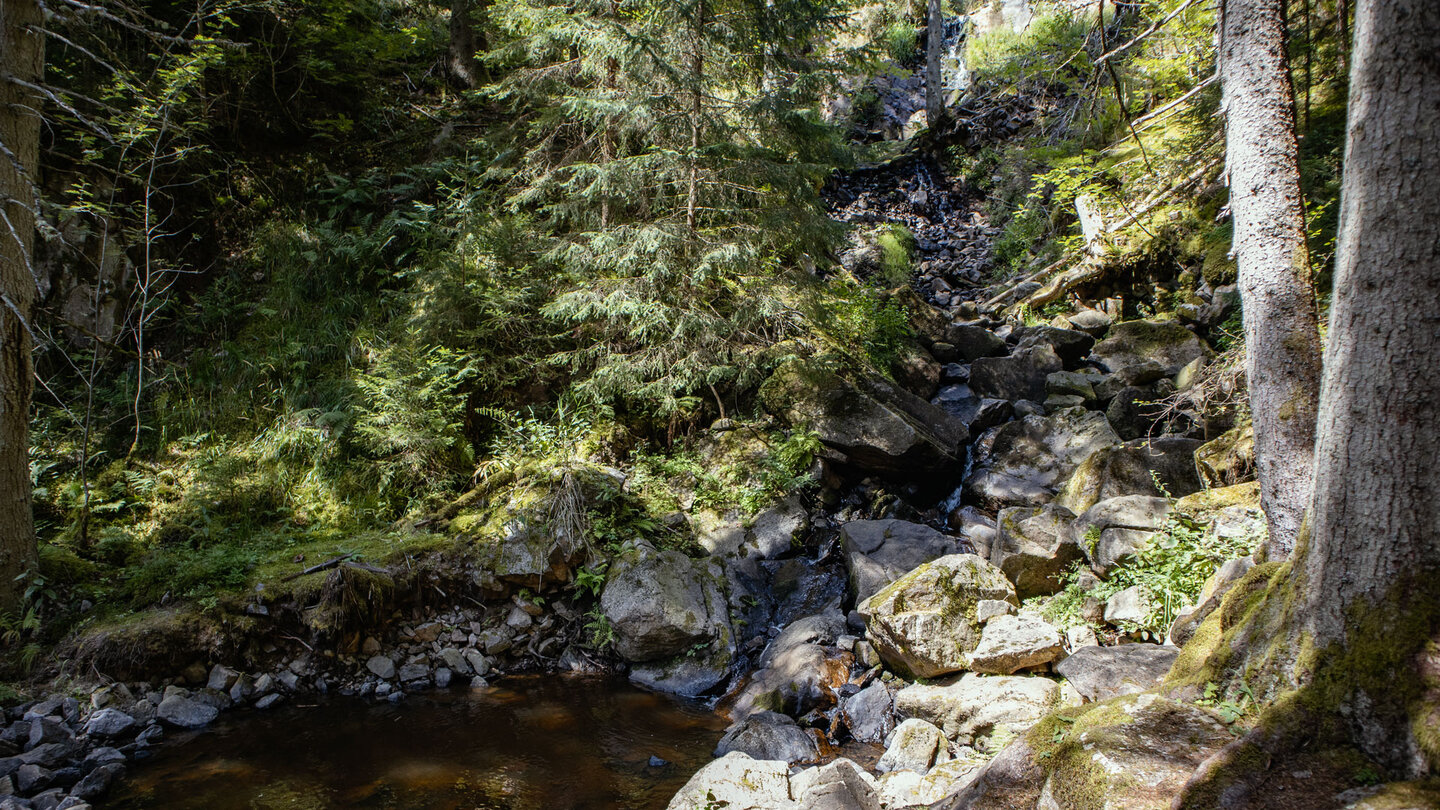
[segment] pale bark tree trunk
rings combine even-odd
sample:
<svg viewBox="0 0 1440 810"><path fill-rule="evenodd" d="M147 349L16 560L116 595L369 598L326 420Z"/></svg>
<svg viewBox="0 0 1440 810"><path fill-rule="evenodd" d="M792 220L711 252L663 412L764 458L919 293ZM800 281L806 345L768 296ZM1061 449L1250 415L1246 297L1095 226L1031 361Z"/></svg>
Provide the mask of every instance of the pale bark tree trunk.
<svg viewBox="0 0 1440 810"><path fill-rule="evenodd" d="M926 107L927 125L933 130L937 129L944 119L944 102L942 81L941 60L943 47L944 25L941 0L928 0L926 58Z"/></svg>
<svg viewBox="0 0 1440 810"><path fill-rule="evenodd" d="M1311 472L1320 380L1320 349L1314 291L1309 267L1299 175L1293 97L1285 52L1283 0L1224 0L1219 61L1225 117L1227 160L1234 227L1233 249L1237 259L1244 312L1248 384L1256 438L1257 469L1269 530L1267 551L1272 559L1282 559L1292 551L1311 492Z"/></svg>
<svg viewBox="0 0 1440 810"><path fill-rule="evenodd" d="M1440 346L1440 67L1440 5L1431 0L1364 0L1357 4L1335 284L1317 436L1312 505L1292 561L1271 571L1263 600L1230 600L1215 619L1223 631L1198 669L1178 663L1170 683L1240 683L1274 700L1251 732L1200 768L1176 807L1212 807L1215 795L1263 792L1272 757L1345 745L1356 747L1384 768L1388 779L1416 778L1440 766L1440 498L1434 482L1440 463L1440 387L1433 377ZM1264 583L1240 583L1240 593Z"/></svg>
<svg viewBox="0 0 1440 810"><path fill-rule="evenodd" d="M1435 481L1440 464L1440 388L1433 375L1440 359L1440 60L1440 5L1431 0L1371 0L1357 4L1335 286L1318 432L1315 485L1304 556L1299 558L1306 633L1317 649L1353 650L1382 639L1400 661L1384 693L1350 697L1354 710L1349 721L1360 745L1390 767L1412 772L1439 764L1440 656L1432 646L1440 630L1440 499ZM1415 713L1428 700L1429 740L1415 740ZM1427 681L1431 694L1406 694L1408 685Z"/></svg>
<svg viewBox="0 0 1440 810"><path fill-rule="evenodd" d="M33 568L36 558L28 451L28 417L33 381L31 337L28 322L37 292L31 261L36 220L34 180L38 161L41 100L16 80L33 85L39 83L43 64L43 36L37 32L42 22L41 10L35 0L0 0L0 109L0 200L4 216L0 220L0 613L19 609L23 585L15 579Z"/></svg>

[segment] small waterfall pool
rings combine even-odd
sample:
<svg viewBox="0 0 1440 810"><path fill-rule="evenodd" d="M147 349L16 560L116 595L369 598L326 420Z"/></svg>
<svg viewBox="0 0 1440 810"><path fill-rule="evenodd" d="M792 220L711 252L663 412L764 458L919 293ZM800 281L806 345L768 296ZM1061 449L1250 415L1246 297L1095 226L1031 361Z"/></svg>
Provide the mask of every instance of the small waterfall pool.
<svg viewBox="0 0 1440 810"><path fill-rule="evenodd" d="M704 705L638 690L623 679L568 676L507 677L492 688L443 690L413 695L398 705L335 697L259 712L227 713L209 729L196 733L173 733L98 806L106 810L319 810L333 808L382 808L394 810L659 810L709 758L727 723Z"/></svg>

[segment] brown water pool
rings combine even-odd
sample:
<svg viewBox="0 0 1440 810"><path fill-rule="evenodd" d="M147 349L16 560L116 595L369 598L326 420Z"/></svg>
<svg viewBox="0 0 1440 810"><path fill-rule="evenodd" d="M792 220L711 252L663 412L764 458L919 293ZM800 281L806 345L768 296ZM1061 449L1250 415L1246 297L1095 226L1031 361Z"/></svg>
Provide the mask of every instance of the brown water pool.
<svg viewBox="0 0 1440 810"><path fill-rule="evenodd" d="M616 678L550 677L510 678L489 689L440 691L413 695L398 706L338 698L262 712L245 711L226 714L208 730L197 734L172 734L152 757L132 768L127 779L98 807L108 810L320 810L324 808L388 808L410 810L632 810L660 808L710 756L726 722L701 705L641 691ZM652 755L669 764L650 765Z"/></svg>

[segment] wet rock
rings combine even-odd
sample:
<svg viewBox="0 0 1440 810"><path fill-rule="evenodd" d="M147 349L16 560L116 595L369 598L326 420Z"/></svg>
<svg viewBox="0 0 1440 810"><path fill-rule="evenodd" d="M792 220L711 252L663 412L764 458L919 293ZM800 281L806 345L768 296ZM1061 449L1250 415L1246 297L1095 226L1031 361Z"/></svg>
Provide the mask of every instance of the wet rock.
<svg viewBox="0 0 1440 810"><path fill-rule="evenodd" d="M1150 689L1163 679L1180 653L1177 647L1136 643L1108 647L1088 646L1077 650L1056 666L1056 672L1068 680L1087 702L1103 701L1121 695L1141 693Z"/></svg>
<svg viewBox="0 0 1440 810"><path fill-rule="evenodd" d="M1162 437L1151 440L1141 439L1097 450L1080 464L1065 483L1055 501L1076 512L1083 512L1099 502L1126 495L1156 496L1161 494L1156 479L1173 498L1199 492L1201 484L1195 470L1194 453L1200 441L1176 437Z"/></svg>
<svg viewBox="0 0 1440 810"><path fill-rule="evenodd" d="M630 680L640 686L658 691L691 697L699 696L708 692L725 681L729 677L733 654L727 646L713 642L697 655L684 655L664 661L633 664L630 671Z"/></svg>
<svg viewBox="0 0 1440 810"><path fill-rule="evenodd" d="M1038 507L1012 507L1001 510L997 519L997 538L990 550L989 561L1000 568L1015 587L1016 594L1020 599L1055 593L1063 588L1065 574L1074 563L1085 558L1079 545L1071 539L1068 530L1075 517L1070 510L1054 503Z"/></svg>
<svg viewBox="0 0 1440 810"><path fill-rule="evenodd" d="M959 540L923 525L899 520L888 519L871 521L852 521L841 526L840 536L850 583L850 590L858 605L877 591L923 563L948 555L962 553L967 550Z"/></svg>
<svg viewBox="0 0 1440 810"><path fill-rule="evenodd" d="M858 741L876 743L883 741L895 726L893 712L894 702L888 686L878 680L843 701L842 709L851 737Z"/></svg>
<svg viewBox="0 0 1440 810"><path fill-rule="evenodd" d="M93 713L86 722L85 733L93 737L102 738L114 738L123 736L135 729L137 725L135 719L117 708L106 708Z"/></svg>
<svg viewBox="0 0 1440 810"><path fill-rule="evenodd" d="M1052 373L1063 370L1063 364L1050 345L1041 345L1018 350L1008 357L991 357L978 359L972 364L969 385L978 396L1002 399L1013 401L1023 400L1042 401L1046 395L1046 379Z"/></svg>
<svg viewBox="0 0 1440 810"><path fill-rule="evenodd" d="M965 480L965 492L975 501L988 508L997 509L1014 505L1030 506L1051 501L1057 490L1081 462L1100 449L1120 442L1103 414L1074 407L1048 416L1028 416L1021 420L1005 424L996 430L984 455L977 458L975 471Z"/></svg>
<svg viewBox="0 0 1440 810"><path fill-rule="evenodd" d="M737 750L713 761L696 773L672 799L666 810L699 810L703 808L724 807L740 810L751 808L758 810L788 810L796 806L790 799L789 765L785 762L776 760L756 760Z"/></svg>
<svg viewBox="0 0 1440 810"><path fill-rule="evenodd" d="M791 717L773 712L759 712L743 719L727 730L714 751L714 756L722 757L734 751L742 752L755 759L764 760L780 760L791 764L817 761L821 756L815 733L797 726Z"/></svg>
<svg viewBox="0 0 1440 810"><path fill-rule="evenodd" d="M111 763L98 766L85 775L70 791L70 796L83 801L89 801L100 798L109 790L112 784L125 773L125 765L118 763Z"/></svg>
<svg viewBox="0 0 1440 810"><path fill-rule="evenodd" d="M260 698L254 703L256 709L265 710L271 708L283 700L283 697L277 693L271 693Z"/></svg>
<svg viewBox="0 0 1440 810"><path fill-rule="evenodd" d="M753 674L735 701L732 717L743 717L757 711L773 711L799 717L817 708L829 708L837 702L839 689L847 682L854 655L834 648L811 644L800 644L786 649L770 658L767 666Z"/></svg>
<svg viewBox="0 0 1440 810"><path fill-rule="evenodd" d="M916 718L910 718L899 724L894 730L888 742L886 751L877 764L875 769L880 773L907 770L923 773L927 772L936 761L937 753L945 750L947 744L941 729L929 722Z"/></svg>
<svg viewBox="0 0 1440 810"><path fill-rule="evenodd" d="M979 644L971 654L969 667L972 671L991 674L1008 675L1020 670L1045 665L1064 657L1065 653L1059 631L1044 621L1028 615L1017 616L1001 615L986 624Z"/></svg>
<svg viewBox="0 0 1440 810"><path fill-rule="evenodd" d="M922 565L875 594L856 608L866 621L867 637L887 664L898 671L916 677L933 677L966 668L969 654L980 640L980 625L976 617L976 604L983 599L1016 600L1013 588L999 569L975 555L950 555Z"/></svg>
<svg viewBox="0 0 1440 810"><path fill-rule="evenodd" d="M880 378L867 376L851 381L816 363L794 361L781 366L761 388L760 396L767 409L794 425L810 425L819 435L822 442L846 462L859 468L906 476L951 468L958 463L962 446L969 438L968 428L946 412Z"/></svg>
<svg viewBox="0 0 1440 810"><path fill-rule="evenodd" d="M381 655L376 655L367 660L366 667L371 673L383 680L388 680L393 679L396 675L396 670L394 662L391 658ZM257 691L264 691L259 689L258 683L257 686Z"/></svg>
<svg viewBox="0 0 1440 810"><path fill-rule="evenodd" d="M196 700L178 695L173 695L162 700L157 711L158 718L168 724L184 728L196 728L209 724L219 715L219 709Z"/></svg>
<svg viewBox="0 0 1440 810"><path fill-rule="evenodd" d="M1018 735L1060 704L1061 692L1058 684L1048 678L1016 676L992 676L968 673L946 686L912 685L896 693L896 711L901 716L923 719L941 728L947 738L961 745L979 745L997 733Z"/></svg>

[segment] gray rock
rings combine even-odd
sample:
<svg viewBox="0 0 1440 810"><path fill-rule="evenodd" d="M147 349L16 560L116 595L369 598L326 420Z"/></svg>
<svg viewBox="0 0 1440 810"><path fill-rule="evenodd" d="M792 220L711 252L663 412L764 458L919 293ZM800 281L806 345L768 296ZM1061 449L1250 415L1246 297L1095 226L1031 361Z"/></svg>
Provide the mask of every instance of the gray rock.
<svg viewBox="0 0 1440 810"><path fill-rule="evenodd" d="M220 664L216 664L210 671L206 685L209 688L227 692L239 678L239 673Z"/></svg>
<svg viewBox="0 0 1440 810"><path fill-rule="evenodd" d="M282 700L282 696L277 693L272 693L262 697L255 702L255 708L262 710L266 710L273 707Z"/></svg>
<svg viewBox="0 0 1440 810"><path fill-rule="evenodd" d="M394 662L391 658L381 655L377 655L370 658L366 663L366 668L377 677L383 680L388 680L393 679L396 675L396 670ZM257 691L264 691L260 687L257 682Z"/></svg>
<svg viewBox="0 0 1440 810"><path fill-rule="evenodd" d="M810 425L825 445L846 462L858 468L911 477L954 468L960 461L962 445L970 438L968 428L945 411L877 376L863 376L851 381L818 364L805 361L793 361L781 366L761 388L760 396L767 409L792 425Z"/></svg>
<svg viewBox="0 0 1440 810"><path fill-rule="evenodd" d="M431 673L430 667L424 662L406 663L400 667L397 674L398 679L409 687L413 684L422 681L429 682Z"/></svg>
<svg viewBox="0 0 1440 810"><path fill-rule="evenodd" d="M1093 355L1109 369L1115 372L1150 361L1159 365L1166 375L1173 375L1195 359L1213 354L1199 337L1179 323L1155 321L1131 321L1112 325L1105 339L1094 346Z"/></svg>
<svg viewBox="0 0 1440 810"><path fill-rule="evenodd" d="M893 698L887 685L878 680L844 700L842 706L843 715L852 738L861 742L877 743L883 741L894 727Z"/></svg>
<svg viewBox="0 0 1440 810"><path fill-rule="evenodd" d="M50 717L40 717L31 721L27 748L32 749L41 745L52 743L70 744L74 738L74 733L67 724L60 720Z"/></svg>
<svg viewBox="0 0 1440 810"><path fill-rule="evenodd" d="M790 799L789 765L780 760L755 760L742 752L736 751L710 763L696 773L672 799L666 810L701 810L705 808L724 807L736 810L790 810L798 806Z"/></svg>
<svg viewBox="0 0 1440 810"><path fill-rule="evenodd" d="M847 682L852 655L832 648L811 644L798 644L770 658L768 666L754 673L736 700L732 712L732 717L744 717L756 711L774 711L796 716L805 714L816 708L827 708L834 703L836 690Z"/></svg>
<svg viewBox="0 0 1440 810"><path fill-rule="evenodd" d="M20 793L29 794L43 790L51 784L54 777L52 772L48 769L35 764L24 764L19 767L15 774L16 786Z"/></svg>
<svg viewBox="0 0 1440 810"><path fill-rule="evenodd" d="M111 786L125 771L125 765L118 763L109 763L97 767L84 776L70 791L70 796L86 802L99 798L107 792Z"/></svg>
<svg viewBox="0 0 1440 810"><path fill-rule="evenodd" d="M740 751L756 759L785 761L791 764L816 761L821 757L815 734L798 726L787 716L772 712L760 712L745 718L732 726L722 738L714 751L714 756L722 757L734 751Z"/></svg>
<svg viewBox="0 0 1440 810"><path fill-rule="evenodd" d="M445 662L445 666L455 674L463 676L469 676L472 672L472 668L461 651L452 647L447 647L441 650L440 655L441 659Z"/></svg>
<svg viewBox="0 0 1440 810"><path fill-rule="evenodd" d="M857 604L919 565L941 557L967 551L965 544L956 538L948 536L927 526L900 520L852 521L841 526L840 536L850 583L850 590Z"/></svg>
<svg viewBox="0 0 1440 810"><path fill-rule="evenodd" d="M468 648L463 651L463 655L470 669L477 676L483 676L489 672L490 668L490 661L482 654L477 650L473 648Z"/></svg>
<svg viewBox="0 0 1440 810"><path fill-rule="evenodd" d="M438 667L434 673L434 682L436 687L440 689L448 688L452 679L452 671L446 667Z"/></svg>
<svg viewBox="0 0 1440 810"><path fill-rule="evenodd" d="M990 330L979 326L964 324L951 324L946 331L945 342L954 346L956 352L967 362L973 362L981 358L1005 356L1008 352L1008 344Z"/></svg>
<svg viewBox="0 0 1440 810"><path fill-rule="evenodd" d="M927 721L912 717L899 724L891 735L886 751L877 764L875 769L881 773L904 770L926 773L936 761L937 753L945 749L945 738L940 728Z"/></svg>
<svg viewBox="0 0 1440 810"><path fill-rule="evenodd" d="M986 624L979 644L970 655L970 670L982 673L1008 675L1020 670L1048 664L1063 657L1065 653L1059 631L1042 620L1026 615L1016 616L1004 615L995 618Z"/></svg>
<svg viewBox="0 0 1440 810"><path fill-rule="evenodd" d="M1111 324L1112 320L1110 316L1101 311L1093 309L1084 309L1074 314L1067 316L1067 320L1074 329L1084 332L1094 337L1102 335L1107 331Z"/></svg>
<svg viewBox="0 0 1440 810"><path fill-rule="evenodd" d="M173 695L161 701L157 713L159 719L171 725L186 728L198 728L211 722L219 715L219 709L193 699Z"/></svg>
<svg viewBox="0 0 1440 810"><path fill-rule="evenodd" d="M1001 510L997 519L997 537L990 550L989 561L1001 569L1015 587L1016 594L1020 599L1055 593L1063 588L1065 574L1075 563L1084 559L1084 554L1079 545L1071 539L1068 530L1075 517L1070 510L1053 503L1038 507L1012 507Z"/></svg>
<svg viewBox="0 0 1440 810"><path fill-rule="evenodd" d="M1178 437L1161 437L1151 440L1134 440L1121 445L1099 449L1079 464L1064 485L1055 501L1078 513L1083 513L1096 504L1117 497L1130 495L1157 496L1162 494L1156 484L1157 477L1170 495L1176 498L1199 491L1201 486L1195 470L1194 453L1200 442Z"/></svg>
<svg viewBox="0 0 1440 810"><path fill-rule="evenodd" d="M987 448L978 448L974 471L965 480L965 492L973 500L988 508L998 509L1014 505L1033 506L1051 501L1059 488L1082 462L1096 451L1119 442L1119 438L1101 413L1072 408L1046 416L1031 416L998 427Z"/></svg>
<svg viewBox="0 0 1440 810"><path fill-rule="evenodd" d="M922 678L933 677L966 668L969 654L980 640L980 625L976 617L976 604L983 599L1016 600L1013 589L1000 570L976 555L950 555L922 565L875 594L856 608L866 621L867 637L887 663L899 672Z"/></svg>
<svg viewBox="0 0 1440 810"><path fill-rule="evenodd" d="M1056 672L1067 679L1086 701L1102 701L1116 696L1147 691L1159 683L1165 676L1178 656L1180 650L1175 647L1136 643L1110 647L1088 646L1076 650L1056 667Z"/></svg>
<svg viewBox="0 0 1440 810"><path fill-rule="evenodd" d="M614 563L600 601L600 609L611 623L615 633L615 651L629 662L651 662L687 653L697 645L719 643L727 646L730 638L726 608L719 588L725 577L718 564L699 564L680 552L674 550L651 553L634 552Z"/></svg>
<svg viewBox="0 0 1440 810"><path fill-rule="evenodd" d="M1116 593L1105 603L1104 618L1106 622L1118 626L1133 624L1141 625L1147 620L1152 609L1152 605L1142 586L1136 585Z"/></svg>
<svg viewBox="0 0 1440 810"><path fill-rule="evenodd" d="M93 737L106 738L113 738L122 736L135 729L137 724L135 720L124 712L114 708L104 708L92 714L85 725L85 733Z"/></svg>
<svg viewBox="0 0 1440 810"><path fill-rule="evenodd" d="M1046 397L1046 379L1052 373L1063 370L1063 362L1048 344L1017 350L1008 357L989 357L977 359L972 365L969 385L976 395L1014 401L1025 400L1040 401Z"/></svg>
<svg viewBox="0 0 1440 810"><path fill-rule="evenodd" d="M826 810L881 810L882 806L873 777L853 762L842 758L820 767L805 770L791 778L791 792L800 808L814 808Z"/></svg>
<svg viewBox="0 0 1440 810"><path fill-rule="evenodd" d="M983 624L997 617L1015 614L1017 609L1013 604L1000 600L980 600L976 607L976 619Z"/></svg>
<svg viewBox="0 0 1440 810"><path fill-rule="evenodd" d="M1017 734L1024 731L1057 706L1061 698L1059 684L1046 678L1015 676L991 676L968 673L946 686L912 685L896 693L896 711L900 716L920 718L940 727L948 739L962 745L977 745L998 732Z"/></svg>
<svg viewBox="0 0 1440 810"><path fill-rule="evenodd" d="M1040 325L1022 327L1013 334L1017 339L1017 348L1022 349L1037 346L1049 346L1067 368L1076 368L1091 351L1096 342L1094 337L1082 331Z"/></svg>
<svg viewBox="0 0 1440 810"><path fill-rule="evenodd" d="M797 542L802 541L809 526L809 516L798 496L789 496L755 516L749 529L745 551L763 559L771 559L791 550Z"/></svg>

